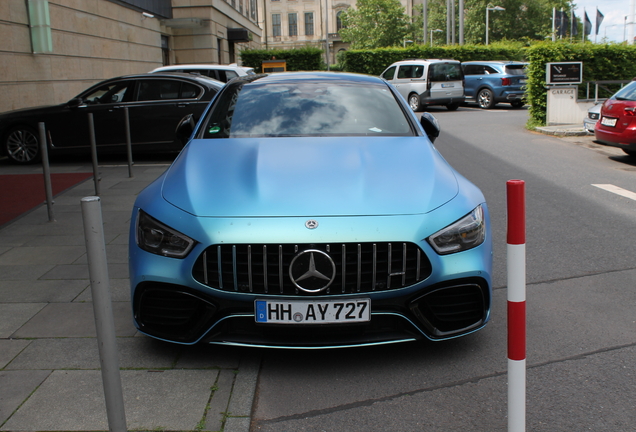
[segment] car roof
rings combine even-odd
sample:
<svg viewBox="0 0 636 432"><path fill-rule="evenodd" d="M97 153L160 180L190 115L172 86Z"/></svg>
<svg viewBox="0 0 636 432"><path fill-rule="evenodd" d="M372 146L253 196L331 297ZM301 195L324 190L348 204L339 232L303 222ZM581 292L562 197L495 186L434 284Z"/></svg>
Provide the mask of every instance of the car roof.
<svg viewBox="0 0 636 432"><path fill-rule="evenodd" d="M221 88L226 84L210 77L183 73L144 73L142 74L135 74L116 77L101 81L100 83L118 80L129 79L135 79L150 78L154 79L161 78L167 78L171 79L178 78L197 82L212 87Z"/></svg>
<svg viewBox="0 0 636 432"><path fill-rule="evenodd" d="M177 65L164 66L153 69L150 73L154 73L162 71L178 70L187 69L204 69L227 70L242 70L246 71L254 68L252 68L239 66L235 64L228 65L210 64L183 64Z"/></svg>
<svg viewBox="0 0 636 432"><path fill-rule="evenodd" d="M258 81L259 84L274 83L283 83L307 81L317 81L341 83L357 83L380 84L386 85L386 81L378 77L369 75L344 72L283 72L279 73L264 74L236 77L229 82L243 81L244 82L251 82Z"/></svg>
<svg viewBox="0 0 636 432"><path fill-rule="evenodd" d="M453 59L407 59L403 60L392 63L392 65L401 64L415 63L417 62L421 63L422 62L427 62L431 63L436 62L452 62L461 63L457 60Z"/></svg>
<svg viewBox="0 0 636 432"><path fill-rule="evenodd" d="M462 62L462 64L489 64L508 65L526 65L529 63L520 61L493 60L489 60L491 61L470 61Z"/></svg>

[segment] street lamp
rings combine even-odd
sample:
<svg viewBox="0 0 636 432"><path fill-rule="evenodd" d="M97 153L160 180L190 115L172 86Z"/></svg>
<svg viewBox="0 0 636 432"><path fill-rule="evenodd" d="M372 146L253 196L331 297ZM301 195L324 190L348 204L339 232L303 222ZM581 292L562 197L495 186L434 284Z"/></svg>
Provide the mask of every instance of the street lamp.
<svg viewBox="0 0 636 432"><path fill-rule="evenodd" d="M432 47L433 43L433 32L441 32L444 30L438 29L431 29L430 32L430 44Z"/></svg>
<svg viewBox="0 0 636 432"><path fill-rule="evenodd" d="M506 9L505 8L498 6L494 6L496 7L487 7L486 10L486 41L485 45L489 45L489 11L503 11Z"/></svg>

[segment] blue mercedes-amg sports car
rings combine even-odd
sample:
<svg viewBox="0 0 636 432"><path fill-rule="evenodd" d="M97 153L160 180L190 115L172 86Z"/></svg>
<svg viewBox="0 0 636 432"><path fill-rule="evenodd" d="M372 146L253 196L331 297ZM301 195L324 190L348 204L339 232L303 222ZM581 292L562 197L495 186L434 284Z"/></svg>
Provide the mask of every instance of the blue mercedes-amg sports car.
<svg viewBox="0 0 636 432"><path fill-rule="evenodd" d="M431 142L439 133L436 119L426 112L420 121L395 89L379 77L332 73L282 73L238 78L229 82L211 103L197 125L184 121L179 132L192 138L168 170L140 194L133 209L130 234L130 275L134 320L141 333L160 339L183 344L206 343L302 348L341 347L427 339L442 340L469 334L483 327L490 318L492 247L488 209L482 192L447 163Z"/></svg>

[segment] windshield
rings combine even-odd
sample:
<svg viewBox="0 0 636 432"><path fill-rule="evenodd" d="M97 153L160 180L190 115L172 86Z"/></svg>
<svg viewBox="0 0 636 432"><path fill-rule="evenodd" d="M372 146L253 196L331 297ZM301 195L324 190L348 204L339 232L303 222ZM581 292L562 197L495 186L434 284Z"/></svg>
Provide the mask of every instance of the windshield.
<svg viewBox="0 0 636 432"><path fill-rule="evenodd" d="M221 138L287 136L365 136L374 135L395 136L414 135L407 117L393 94L385 84L361 84L320 81L309 82L305 81L262 83L258 81L248 83L241 81L229 85L219 98L205 123L203 134L204 138Z"/></svg>
<svg viewBox="0 0 636 432"><path fill-rule="evenodd" d="M624 87L615 94L613 98L617 100L636 101L636 82L634 81Z"/></svg>
<svg viewBox="0 0 636 432"><path fill-rule="evenodd" d="M525 75L526 73L525 65L506 65L505 68L505 72L510 75Z"/></svg>

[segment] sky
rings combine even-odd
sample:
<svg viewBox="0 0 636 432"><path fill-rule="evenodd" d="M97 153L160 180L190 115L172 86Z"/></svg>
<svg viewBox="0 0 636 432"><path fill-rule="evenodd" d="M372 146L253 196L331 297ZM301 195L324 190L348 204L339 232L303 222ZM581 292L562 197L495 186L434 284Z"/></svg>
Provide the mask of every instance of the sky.
<svg viewBox="0 0 636 432"><path fill-rule="evenodd" d="M631 17L629 16L630 12L631 3L636 0L574 0L573 3L577 6L575 10L575 15L579 18L583 18L583 7L592 24L592 33L589 37L589 40L594 41L601 43L606 36L608 42L622 42L629 38ZM599 29L598 35L595 35L596 29L596 8L605 16ZM634 25L634 31L631 33L636 37L636 25ZM627 26L625 26L625 18L627 15Z"/></svg>

